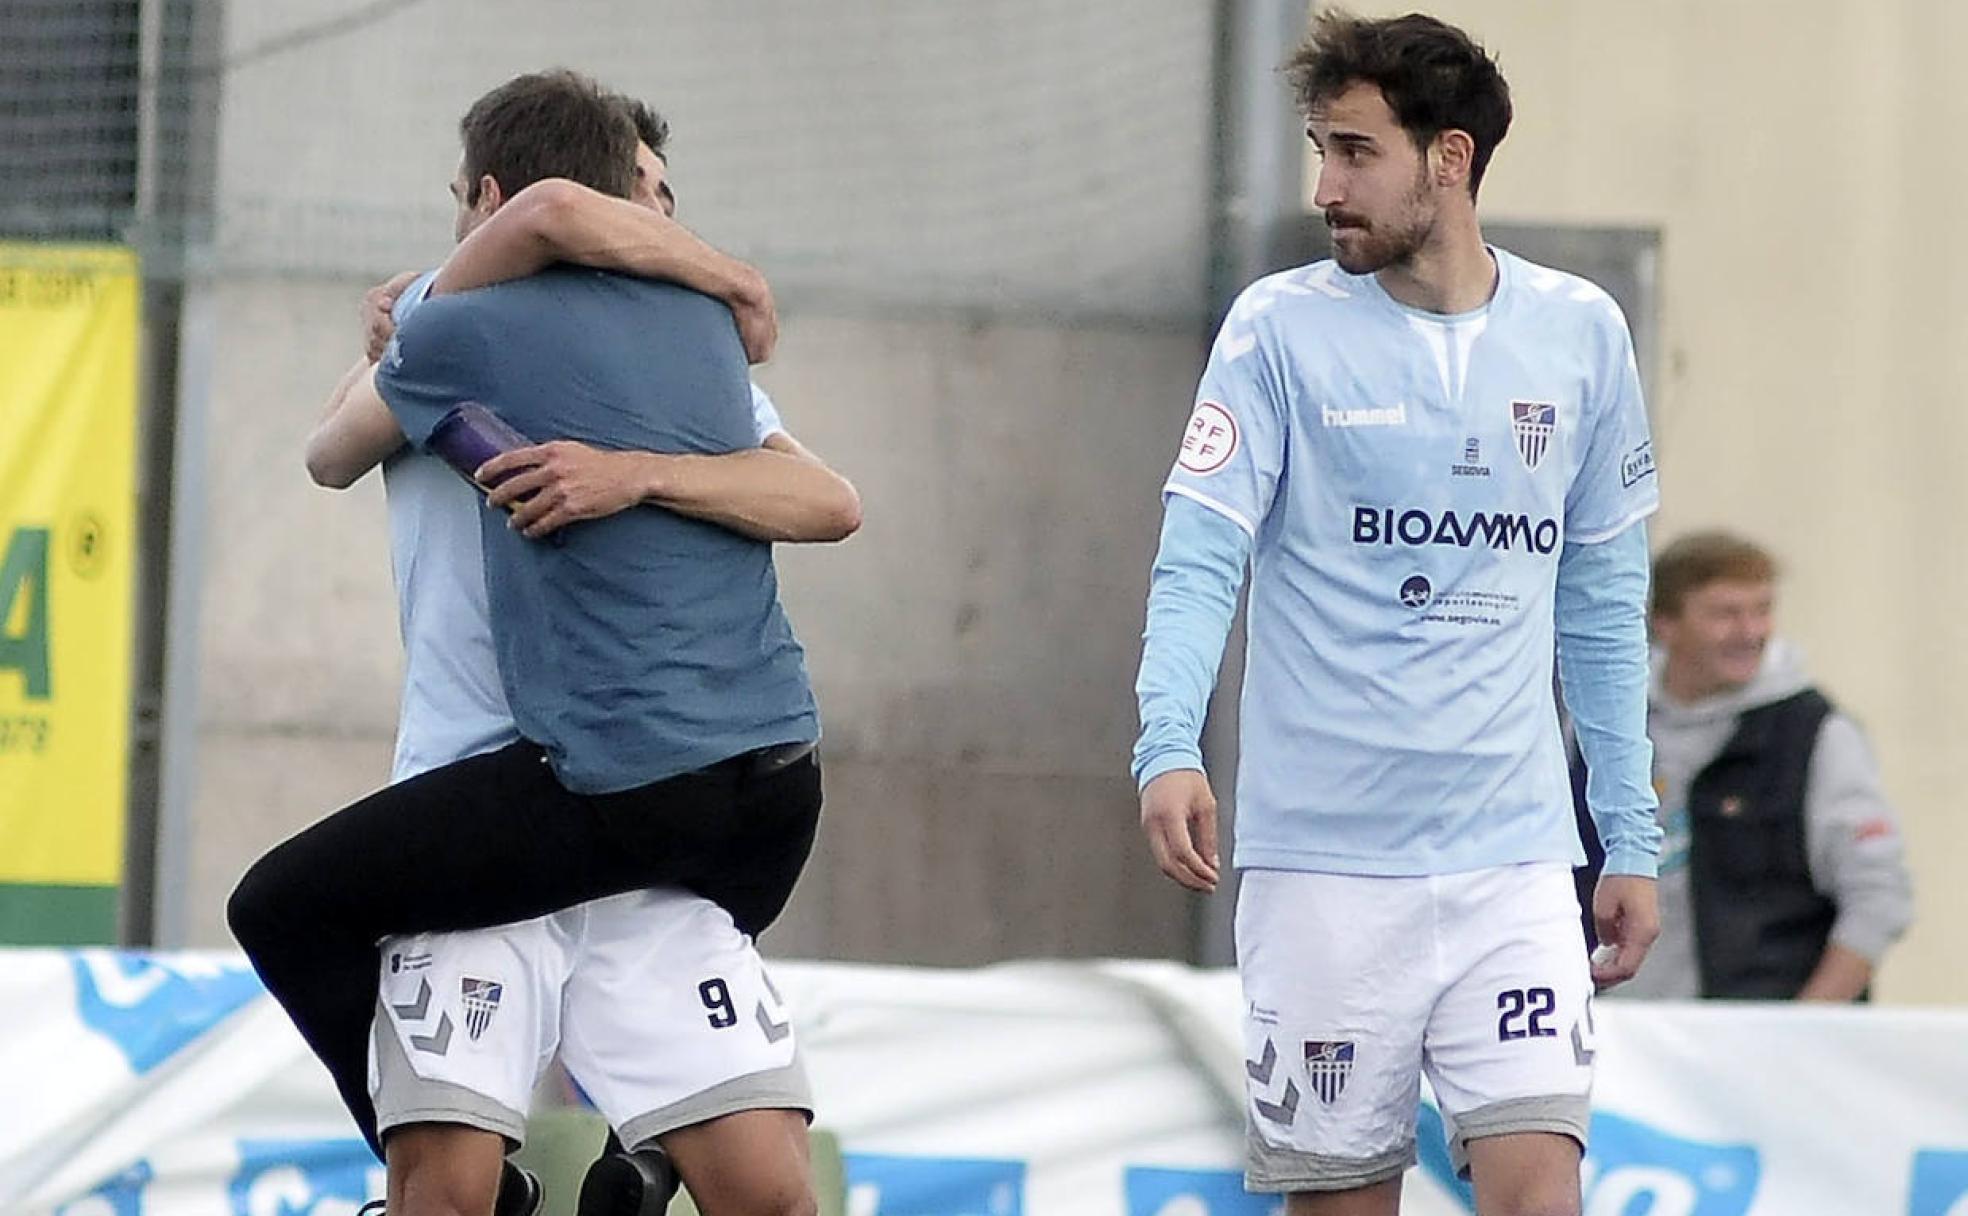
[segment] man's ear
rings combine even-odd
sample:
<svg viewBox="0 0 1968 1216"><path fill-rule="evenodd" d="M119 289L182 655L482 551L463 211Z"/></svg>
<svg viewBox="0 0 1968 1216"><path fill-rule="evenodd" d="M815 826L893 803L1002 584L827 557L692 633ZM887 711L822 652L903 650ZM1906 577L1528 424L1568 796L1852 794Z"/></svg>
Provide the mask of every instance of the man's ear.
<svg viewBox="0 0 1968 1216"><path fill-rule="evenodd" d="M1474 150L1473 138L1465 131L1453 128L1438 133L1430 147L1431 177L1435 185L1443 188L1466 187L1473 164Z"/></svg>
<svg viewBox="0 0 1968 1216"><path fill-rule="evenodd" d="M491 174L483 174L478 181L478 199L477 208L481 214L488 215L497 210L506 201L498 181Z"/></svg>

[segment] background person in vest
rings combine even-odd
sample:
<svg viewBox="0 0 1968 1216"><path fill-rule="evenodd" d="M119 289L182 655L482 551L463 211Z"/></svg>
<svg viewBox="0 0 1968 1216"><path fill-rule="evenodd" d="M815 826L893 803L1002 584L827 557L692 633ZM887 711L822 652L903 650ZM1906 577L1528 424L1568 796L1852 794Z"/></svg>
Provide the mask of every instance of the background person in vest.
<svg viewBox="0 0 1968 1216"><path fill-rule="evenodd" d="M1897 820L1882 791L1876 762L1856 723L1833 707L1805 674L1797 649L1772 636L1776 562L1758 545L1723 531L1685 535L1657 555L1650 618L1656 650L1649 699L1649 723L1664 839L1660 861L1661 935L1640 974L1618 991L1621 996L1670 999L1715 998L1849 1001L1863 997L1881 956L1909 925L1913 899Z"/></svg>

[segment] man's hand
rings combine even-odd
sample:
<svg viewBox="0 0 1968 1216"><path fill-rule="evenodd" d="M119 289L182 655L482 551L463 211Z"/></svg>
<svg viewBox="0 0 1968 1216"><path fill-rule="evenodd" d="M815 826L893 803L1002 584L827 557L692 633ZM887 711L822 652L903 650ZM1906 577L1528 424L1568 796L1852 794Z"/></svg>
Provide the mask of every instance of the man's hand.
<svg viewBox="0 0 1968 1216"><path fill-rule="evenodd" d="M1141 793L1141 824L1157 864L1166 876L1183 886L1204 893L1214 892L1218 879L1217 804L1204 773L1191 769L1168 771L1151 780Z"/></svg>
<svg viewBox="0 0 1968 1216"><path fill-rule="evenodd" d="M510 524L530 539L540 539L573 522L608 516L642 503L649 490L648 463L662 458L651 454L602 450L575 441L560 440L503 453L480 466L473 478L488 490L488 504L512 511Z"/></svg>
<svg viewBox="0 0 1968 1216"><path fill-rule="evenodd" d="M1633 978L1659 933L1656 880L1639 876L1610 874L1601 876L1594 893L1592 911L1600 947L1593 954L1592 979L1601 991Z"/></svg>
<svg viewBox="0 0 1968 1216"><path fill-rule="evenodd" d="M1860 998L1869 986L1873 971L1871 961L1864 955L1836 943L1829 943L1812 974L1795 998L1800 1001L1851 1002Z"/></svg>
<svg viewBox="0 0 1968 1216"><path fill-rule="evenodd" d="M365 338L365 350L368 361L374 363L379 361L395 329L392 311L396 302L408 285L418 277L418 271L404 271L368 290L364 295L361 308L361 314Z"/></svg>

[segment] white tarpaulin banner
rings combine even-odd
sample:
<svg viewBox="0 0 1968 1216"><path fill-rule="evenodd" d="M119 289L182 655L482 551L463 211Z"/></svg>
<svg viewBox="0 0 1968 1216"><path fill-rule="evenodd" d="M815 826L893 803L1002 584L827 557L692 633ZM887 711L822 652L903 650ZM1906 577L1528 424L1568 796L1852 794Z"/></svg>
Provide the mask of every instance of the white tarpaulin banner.
<svg viewBox="0 0 1968 1216"><path fill-rule="evenodd" d="M969 971L779 963L772 969L797 1018L824 1123L840 1136L854 1216L1274 1216L1279 1203L1241 1190L1243 1076L1235 975L1157 963L1022 963ZM236 955L85 951L0 951L0 1211L71 1216L346 1216L381 1191L381 1171L355 1135L324 1074ZM1968 1012L1727 1005L1663 1006L1599 1003L1599 1078L1585 1196L1586 1216L1968 1216ZM1466 1191L1449 1178L1439 1116L1425 1106L1419 1124L1422 1166L1407 1177L1406 1214L1472 1212Z"/></svg>

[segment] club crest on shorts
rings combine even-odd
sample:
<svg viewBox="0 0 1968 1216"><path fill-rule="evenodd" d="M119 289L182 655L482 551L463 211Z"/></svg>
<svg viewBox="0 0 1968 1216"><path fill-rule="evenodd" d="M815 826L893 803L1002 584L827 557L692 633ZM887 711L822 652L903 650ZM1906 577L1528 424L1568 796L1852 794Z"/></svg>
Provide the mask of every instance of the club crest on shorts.
<svg viewBox="0 0 1968 1216"><path fill-rule="evenodd" d="M469 977L463 977L461 984L466 1026L469 1038L476 1042L487 1029L502 997L503 985L499 982Z"/></svg>
<svg viewBox="0 0 1968 1216"><path fill-rule="evenodd" d="M1351 1041L1320 1041L1306 1040L1304 1046L1307 1073L1313 1091L1323 1104L1331 1105L1342 1093L1353 1068L1355 1055L1355 1043Z"/></svg>
<svg viewBox="0 0 1968 1216"><path fill-rule="evenodd" d="M1535 471L1543 460L1557 426L1557 408L1555 404L1541 402L1513 401L1511 405L1513 434L1519 455L1528 470Z"/></svg>

